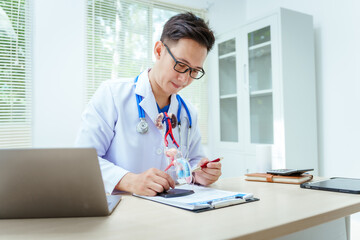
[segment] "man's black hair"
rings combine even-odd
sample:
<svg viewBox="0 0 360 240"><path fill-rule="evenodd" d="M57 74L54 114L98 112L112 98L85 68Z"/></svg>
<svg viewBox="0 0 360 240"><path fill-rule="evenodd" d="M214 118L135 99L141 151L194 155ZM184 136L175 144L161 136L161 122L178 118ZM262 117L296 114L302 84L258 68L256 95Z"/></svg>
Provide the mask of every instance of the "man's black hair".
<svg viewBox="0 0 360 240"><path fill-rule="evenodd" d="M160 39L162 42L171 41L176 42L182 38L191 39L203 46L206 47L208 52L212 49L215 39L214 35L212 31L202 18L197 17L197 16L190 12L182 13L174 16L169 19L164 26L162 34Z"/></svg>

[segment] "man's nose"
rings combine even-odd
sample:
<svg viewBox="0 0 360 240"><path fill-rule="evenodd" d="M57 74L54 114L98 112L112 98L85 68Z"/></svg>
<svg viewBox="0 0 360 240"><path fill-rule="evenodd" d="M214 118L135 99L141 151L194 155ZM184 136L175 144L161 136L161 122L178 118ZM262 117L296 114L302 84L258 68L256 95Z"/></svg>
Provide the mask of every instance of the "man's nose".
<svg viewBox="0 0 360 240"><path fill-rule="evenodd" d="M181 82L186 83L188 82L190 75L189 77L190 72L188 71L184 73L179 73L178 78Z"/></svg>

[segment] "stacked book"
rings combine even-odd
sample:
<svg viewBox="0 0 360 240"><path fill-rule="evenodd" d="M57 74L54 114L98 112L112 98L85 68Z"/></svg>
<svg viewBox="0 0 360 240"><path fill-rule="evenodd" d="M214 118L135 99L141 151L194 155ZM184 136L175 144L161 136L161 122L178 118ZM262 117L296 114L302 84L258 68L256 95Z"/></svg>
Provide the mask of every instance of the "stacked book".
<svg viewBox="0 0 360 240"><path fill-rule="evenodd" d="M309 181L313 178L313 175L308 174L304 174L293 176L284 176L272 174L264 173L251 173L249 174L245 174L245 180L252 181L268 182L279 183L298 184L300 184Z"/></svg>

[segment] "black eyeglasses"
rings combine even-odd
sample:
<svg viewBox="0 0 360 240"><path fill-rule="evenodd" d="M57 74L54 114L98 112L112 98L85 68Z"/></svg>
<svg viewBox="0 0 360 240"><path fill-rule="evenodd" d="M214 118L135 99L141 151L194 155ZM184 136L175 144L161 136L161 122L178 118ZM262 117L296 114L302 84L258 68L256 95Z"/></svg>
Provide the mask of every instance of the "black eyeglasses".
<svg viewBox="0 0 360 240"><path fill-rule="evenodd" d="M190 73L190 77L194 79L199 79L204 76L205 72L202 68L200 69L191 68L190 66L185 63L178 61L173 55L168 47L165 43L163 43L166 48L168 52L175 62L175 64L173 68L176 71L180 73L185 73L189 71Z"/></svg>

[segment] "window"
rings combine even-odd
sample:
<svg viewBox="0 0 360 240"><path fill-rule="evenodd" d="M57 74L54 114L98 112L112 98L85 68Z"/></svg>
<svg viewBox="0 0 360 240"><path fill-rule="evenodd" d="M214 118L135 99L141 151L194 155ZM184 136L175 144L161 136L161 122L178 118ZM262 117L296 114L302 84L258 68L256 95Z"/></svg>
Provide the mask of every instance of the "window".
<svg viewBox="0 0 360 240"><path fill-rule="evenodd" d="M85 86L86 90L85 101L88 102L102 81L112 79L127 78L134 79L140 72L153 65L154 60L153 55L153 49L155 42L159 40L163 26L170 17L184 11L190 11L199 16L204 18L204 12L199 10L191 9L150 1L110 0L88 0L87 5L87 49L86 82ZM207 85L206 74L202 79L195 81L179 93L191 102L197 108L199 115L199 125L202 136L202 142L207 143L208 110L207 107Z"/></svg>
<svg viewBox="0 0 360 240"><path fill-rule="evenodd" d="M30 27L29 0L0 0L0 148L31 147L31 68L30 47L31 31Z"/></svg>

